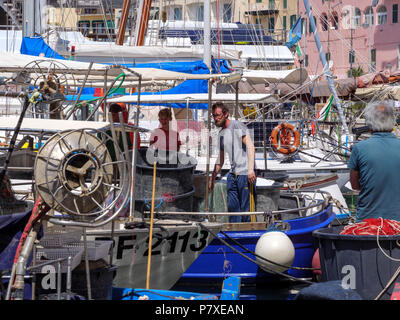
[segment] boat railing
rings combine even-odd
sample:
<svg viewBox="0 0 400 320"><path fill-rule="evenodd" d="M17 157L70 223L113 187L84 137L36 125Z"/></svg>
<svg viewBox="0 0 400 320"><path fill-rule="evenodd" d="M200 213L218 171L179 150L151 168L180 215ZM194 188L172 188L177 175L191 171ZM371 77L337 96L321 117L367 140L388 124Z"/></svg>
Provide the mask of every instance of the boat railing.
<svg viewBox="0 0 400 320"><path fill-rule="evenodd" d="M298 213L303 216L308 212L311 212L311 214L322 211L332 204L333 199L330 193L323 190L316 190L315 193L319 193L323 195L323 199L311 199L310 203L304 206L299 207L290 209L273 210L248 212L190 212L168 211L159 212L157 217L162 218L162 216L168 216L172 215L181 216L230 216L240 215L238 216L257 215L261 216L270 215L276 215L283 214ZM284 194L301 194L301 191L291 191Z"/></svg>

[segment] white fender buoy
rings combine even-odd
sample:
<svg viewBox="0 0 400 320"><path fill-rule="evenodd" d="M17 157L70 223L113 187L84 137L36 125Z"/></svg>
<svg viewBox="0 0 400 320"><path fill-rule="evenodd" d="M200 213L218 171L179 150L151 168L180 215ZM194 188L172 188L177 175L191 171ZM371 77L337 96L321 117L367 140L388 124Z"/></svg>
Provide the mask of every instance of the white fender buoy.
<svg viewBox="0 0 400 320"><path fill-rule="evenodd" d="M292 264L295 256L295 249L293 244L290 238L284 233L280 231L271 231L263 234L259 239L256 245L255 252L258 256L262 257L271 261L279 264L284 266L279 266L275 264L266 261L257 257L256 258L257 261L265 271L269 271L268 269L275 271L282 272L286 271ZM264 269L263 267L268 268ZM289 267L282 267L287 266Z"/></svg>

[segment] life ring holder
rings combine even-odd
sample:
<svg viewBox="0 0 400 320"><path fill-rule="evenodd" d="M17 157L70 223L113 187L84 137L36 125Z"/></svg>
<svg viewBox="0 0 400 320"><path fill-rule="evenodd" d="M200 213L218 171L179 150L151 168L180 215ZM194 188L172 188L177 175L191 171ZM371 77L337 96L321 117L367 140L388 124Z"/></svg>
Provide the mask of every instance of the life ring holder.
<svg viewBox="0 0 400 320"><path fill-rule="evenodd" d="M291 124L283 122L275 127L273 129L270 136L270 141L272 149L277 152L286 155L292 155L299 150L300 142L300 134L296 127Z"/></svg>

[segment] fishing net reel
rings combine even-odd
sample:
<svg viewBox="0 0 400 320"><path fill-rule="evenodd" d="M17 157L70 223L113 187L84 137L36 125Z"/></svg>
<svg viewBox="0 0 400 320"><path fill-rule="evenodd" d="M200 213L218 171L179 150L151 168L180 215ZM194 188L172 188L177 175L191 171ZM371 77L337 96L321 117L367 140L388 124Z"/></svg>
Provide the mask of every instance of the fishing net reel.
<svg viewBox="0 0 400 320"><path fill-rule="evenodd" d="M72 73L67 66L57 61L49 60L35 60L26 65L20 75L24 75L27 80L25 84L28 88L31 105L27 111L32 117L43 117L45 114L50 116L50 118L62 118L63 111L73 102L77 87L75 79ZM66 95L70 95L71 99L67 101Z"/></svg>
<svg viewBox="0 0 400 320"><path fill-rule="evenodd" d="M110 135L102 131L90 129L81 129L60 132L51 137L40 149L35 162L34 171L37 192L46 204L56 212L51 221L53 223L85 226L89 227L107 223L117 216L124 207L129 197L130 184L129 173L129 162L126 155Z"/></svg>

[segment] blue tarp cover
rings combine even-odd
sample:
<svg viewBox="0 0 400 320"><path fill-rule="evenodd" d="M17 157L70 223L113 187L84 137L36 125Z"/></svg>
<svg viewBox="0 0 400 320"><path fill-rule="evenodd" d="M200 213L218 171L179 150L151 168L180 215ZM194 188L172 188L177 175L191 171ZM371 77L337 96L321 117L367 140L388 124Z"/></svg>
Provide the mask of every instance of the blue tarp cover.
<svg viewBox="0 0 400 320"><path fill-rule="evenodd" d="M184 73L195 74L208 74L209 70L202 60L198 61L190 62L164 62L160 63L126 64L123 65L130 68L153 68ZM24 37L21 46L20 52L23 54L38 56L43 53L46 57L65 60L66 59L54 51L49 47L41 37ZM208 93L208 89L207 80L187 80L172 88L159 92L142 92L141 95L156 94ZM230 71L226 61L213 59L212 62L212 73L229 73ZM80 97L81 101L94 99L95 88L89 88L84 88ZM207 109L209 105L205 104L193 103L188 106L194 109ZM186 108L186 103L173 103L170 107L177 108ZM77 96L66 96L67 100L75 100ZM161 105L159 104L142 104L145 105ZM164 104L165 106L169 106L169 104ZM119 82L114 85L118 86Z"/></svg>
<svg viewBox="0 0 400 320"><path fill-rule="evenodd" d="M20 52L22 54L37 56L44 55L45 57L65 60L65 58L57 53L46 44L42 37L23 37L21 45Z"/></svg>

